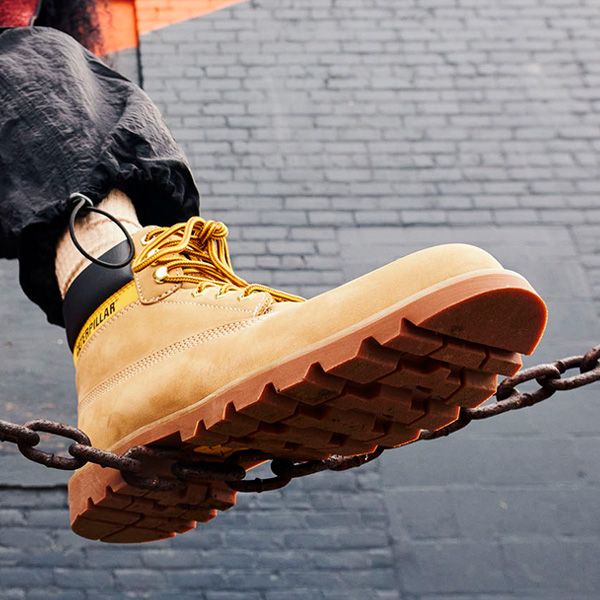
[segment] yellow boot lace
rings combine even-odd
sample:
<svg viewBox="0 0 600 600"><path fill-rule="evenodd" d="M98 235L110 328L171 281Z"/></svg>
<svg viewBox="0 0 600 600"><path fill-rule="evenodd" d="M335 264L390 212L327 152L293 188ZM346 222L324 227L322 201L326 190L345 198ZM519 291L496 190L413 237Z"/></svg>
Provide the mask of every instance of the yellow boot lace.
<svg viewBox="0 0 600 600"><path fill-rule="evenodd" d="M251 284L234 273L226 240L228 230L225 224L218 221L206 220L200 217L193 217L185 223L180 223L168 228L158 228L147 233L143 242L145 246L132 263L132 271L136 274L152 264L158 266L155 272L155 279L161 282L190 283L196 286L195 293L200 293L208 287L219 287L219 295L239 289L241 297L245 297L255 292L267 292L276 302L303 302L304 298L259 284ZM171 273L176 269L181 269L178 273Z"/></svg>

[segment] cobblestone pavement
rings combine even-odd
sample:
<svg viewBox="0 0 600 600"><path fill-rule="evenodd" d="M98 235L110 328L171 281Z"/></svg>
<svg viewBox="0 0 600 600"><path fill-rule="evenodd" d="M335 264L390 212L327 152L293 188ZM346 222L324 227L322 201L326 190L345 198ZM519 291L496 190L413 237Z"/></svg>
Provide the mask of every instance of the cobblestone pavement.
<svg viewBox="0 0 600 600"><path fill-rule="evenodd" d="M176 138L185 146L203 194L203 215L230 224L235 266L248 278L311 296L416 249L453 240L478 244L530 279L548 301L551 316L547 336L530 363L581 352L600 340L600 8L596 0L256 0L145 36L141 50L145 87L165 114ZM0 598L82 600L132 597L225 600L443 599L448 600L593 600L600 589L600 388L555 397L536 408L474 425L455 437L401 449L356 472L316 475L273 494L243 497L234 511L175 541L130 548L109 547L79 539L68 531L63 475L30 464L0 447ZM48 326L17 288L16 264L0 263L2 333L0 339L0 418L21 421L36 415L73 421L74 399L70 361L61 330Z"/></svg>

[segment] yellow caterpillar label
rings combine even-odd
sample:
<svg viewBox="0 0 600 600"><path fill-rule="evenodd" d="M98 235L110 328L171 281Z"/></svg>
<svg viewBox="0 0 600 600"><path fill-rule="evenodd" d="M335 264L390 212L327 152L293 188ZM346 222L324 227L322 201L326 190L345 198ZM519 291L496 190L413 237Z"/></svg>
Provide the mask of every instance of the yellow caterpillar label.
<svg viewBox="0 0 600 600"><path fill-rule="evenodd" d="M79 356L86 343L97 330L121 310L137 300L138 296L134 281L131 281L101 304L88 319L78 335L74 346L73 355L74 362L76 365Z"/></svg>

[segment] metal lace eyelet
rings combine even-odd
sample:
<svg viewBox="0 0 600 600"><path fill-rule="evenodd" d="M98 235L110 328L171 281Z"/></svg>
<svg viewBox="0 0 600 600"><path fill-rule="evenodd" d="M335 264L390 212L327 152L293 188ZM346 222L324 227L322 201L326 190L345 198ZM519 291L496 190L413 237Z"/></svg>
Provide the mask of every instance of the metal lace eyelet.
<svg viewBox="0 0 600 600"><path fill-rule="evenodd" d="M166 266L161 266L156 269L153 274L154 278L157 283L163 283L165 278L168 276L168 270Z"/></svg>

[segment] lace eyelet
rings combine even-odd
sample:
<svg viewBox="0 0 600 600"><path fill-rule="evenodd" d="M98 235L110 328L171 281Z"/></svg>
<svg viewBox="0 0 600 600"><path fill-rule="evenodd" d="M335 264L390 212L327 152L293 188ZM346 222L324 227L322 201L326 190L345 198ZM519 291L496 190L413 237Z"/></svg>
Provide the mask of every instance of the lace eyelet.
<svg viewBox="0 0 600 600"><path fill-rule="evenodd" d="M196 290L192 290L191 295L194 298L198 298L203 293L200 291Z"/></svg>
<svg viewBox="0 0 600 600"><path fill-rule="evenodd" d="M145 246L149 244L151 240L148 239L148 233L147 233L141 238L140 243L143 246Z"/></svg>
<svg viewBox="0 0 600 600"><path fill-rule="evenodd" d="M157 283L164 283L164 279L168 276L168 270L166 266L161 266L154 271L154 278Z"/></svg>

